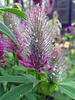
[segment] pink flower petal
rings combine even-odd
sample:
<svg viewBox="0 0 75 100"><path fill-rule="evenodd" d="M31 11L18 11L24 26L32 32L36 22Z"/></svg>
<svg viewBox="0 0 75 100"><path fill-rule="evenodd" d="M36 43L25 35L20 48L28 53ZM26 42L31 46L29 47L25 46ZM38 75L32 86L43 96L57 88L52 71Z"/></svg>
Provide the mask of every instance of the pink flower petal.
<svg viewBox="0 0 75 100"><path fill-rule="evenodd" d="M52 69L53 69L53 65L47 68L45 68L43 69L48 71Z"/></svg>
<svg viewBox="0 0 75 100"><path fill-rule="evenodd" d="M38 67L37 72L39 72L43 71L40 67L39 69Z"/></svg>

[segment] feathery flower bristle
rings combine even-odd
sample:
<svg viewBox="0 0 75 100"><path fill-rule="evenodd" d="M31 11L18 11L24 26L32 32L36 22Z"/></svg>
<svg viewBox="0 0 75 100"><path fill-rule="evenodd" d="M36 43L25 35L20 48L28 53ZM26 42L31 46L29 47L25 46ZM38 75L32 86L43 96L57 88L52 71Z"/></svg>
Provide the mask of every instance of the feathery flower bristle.
<svg viewBox="0 0 75 100"><path fill-rule="evenodd" d="M51 26L47 26L47 21L48 21L45 15L44 16L44 12L42 8L41 9L38 5L34 7L30 10L32 11L27 11L27 13L29 17L27 19L27 24L24 29L25 29L25 34L23 43L24 45L24 52L22 56L23 57L20 61L20 64L24 65L26 67L38 69L36 70L39 72L43 70L50 70L54 67L49 65L49 68L44 68L44 65L45 67L48 63L49 57L50 57L50 53L52 45L53 40L54 42L55 30L55 26L49 25Z"/></svg>
<svg viewBox="0 0 75 100"><path fill-rule="evenodd" d="M67 64L64 56L62 51L60 47L54 47L52 50L51 56L50 59L50 64L54 65L54 68L50 71L47 72L47 77L49 81L57 81L57 82L61 81L66 77L66 73L65 73L68 65Z"/></svg>

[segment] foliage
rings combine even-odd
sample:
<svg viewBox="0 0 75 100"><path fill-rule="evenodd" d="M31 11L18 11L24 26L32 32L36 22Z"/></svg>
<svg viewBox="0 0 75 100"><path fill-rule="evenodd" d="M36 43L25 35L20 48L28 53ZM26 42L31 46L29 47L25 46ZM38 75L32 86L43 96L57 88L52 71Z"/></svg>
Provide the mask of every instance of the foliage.
<svg viewBox="0 0 75 100"><path fill-rule="evenodd" d="M29 14L28 19L27 18L27 14L20 10L15 8L8 8L11 6L9 5L6 7L0 7L0 14L4 16L5 11L6 12L9 12L14 14L24 19L24 20L25 22L22 24L26 25L27 24L28 26L29 27L25 26L21 33L20 29L19 30L20 34L25 32L24 30L29 31L26 29L31 29L30 31L31 33L26 37L27 36L26 33L24 39L26 39L26 43L23 39L23 45L25 42L25 51L26 49L29 50L30 48L32 46L29 46L29 48L26 48L27 45L26 44L29 43L30 40L27 40L35 30L35 29L39 31L37 32L40 34L44 34L44 39L42 35L40 39L38 33L36 38L35 36L31 36L34 38L30 41L32 41L31 45L33 45L33 46L37 45L38 49L35 48L34 52L35 51L41 52L40 51L40 49L43 51L45 50L49 50L49 52L47 52L47 54L50 52L50 58L48 62L50 65L51 62L51 66L54 64L58 63L59 67L56 71L54 70L55 73L57 71L55 74L51 70L53 67L51 69L47 69L48 65L44 68L42 68L47 62L45 62L46 57L43 61L43 62L40 60L38 61L44 63L41 68L41 70L44 69L46 69L40 73L40 69L37 73L37 68L34 69L34 67L30 68L25 66L22 66L19 62L19 60L23 60L23 61L25 60L21 58L24 56L21 56L22 54L26 56L24 53L20 52L21 50L17 51L19 50L15 49L14 52L7 52L9 51L0 47L1 52L0 56L3 55L3 58L0 58L0 59L4 60L5 57L6 61L7 62L0 62L0 100L44 100L48 97L51 100L52 97L53 99L54 100L70 100L75 99L75 80L74 82L75 76L75 69L74 71L75 65L75 61L74 63L75 55L75 51L71 50L72 48L73 50L73 46L70 47L68 40L72 43L73 43L73 38L74 38L72 34L68 34L66 33L64 34L66 35L61 38L57 36L53 35L55 32L54 28L51 26L45 26L47 20L43 20L41 19L45 18L41 15L41 16L43 18L39 18L38 19L39 14L35 13L34 12L37 12L38 12L38 8L36 11L32 11L31 15L28 13ZM21 47L21 43L18 42L19 39L20 40L18 35L16 35L14 35L14 32L9 28L2 22L0 22L0 34L2 41L0 41L0 42L4 43L6 38L6 35L12 42L11 46L12 44L16 48L22 49ZM63 49L64 51L65 57L67 62L69 62L70 67L68 71L65 70L67 77L66 79L58 82L56 79L57 78L53 79L56 76L52 77L53 73L54 75L58 75L58 72L60 72L62 70L62 74L64 74L63 69L65 69L63 66L65 66L64 63L65 62L63 58L64 58L63 56L60 51L62 50L58 48L58 52L55 48L53 53L52 45L55 44L56 46L56 42L54 42L54 37L62 40L62 44L65 48ZM41 43L39 44L48 43L43 47L42 46L38 47L39 42L34 44L34 45L32 43L37 39L38 36L39 41L41 41ZM51 75L49 72L49 76L50 76L52 80L49 80L47 77L47 71L49 70L51 71ZM31 19L34 17L34 20L35 18L35 16L37 16L36 21ZM46 39L47 40L42 43L42 41L46 38ZM33 24L34 21L34 27L29 24ZM61 43L59 44L58 44L62 49ZM49 35L49 32L52 32L51 35ZM33 49L32 47L32 51L28 54L32 53ZM61 62L63 62L63 64L61 67ZM28 20L29 23L25 24ZM40 24L35 25L37 22ZM51 45L49 47L49 41ZM59 54L57 55L53 56L54 54ZM18 29L16 28L15 28L14 31ZM34 14L32 18L32 13ZM18 36L18 41L16 37ZM38 60L39 56L39 54L37 58ZM2 46L3 48L3 44L1 44ZM28 61L30 65L29 59ZM34 62L31 63L32 64L34 64ZM47 35L45 34L46 31ZM34 39L34 41L33 42L32 40ZM45 49L42 49L40 48L44 48ZM40 68L39 66L36 67ZM60 73L59 74L59 76L60 78ZM26 22L25 20L27 19L27 20ZM14 22L13 20L12 24ZM31 21L33 22L31 23L30 23ZM46 22L44 23L43 21L44 21ZM51 29L48 28L52 27L51 28ZM70 48L70 50L67 49ZM33 59L31 59L32 61L33 61ZM34 58L34 61L36 60ZM53 60L53 61L50 60L54 59ZM12 6L14 5L13 3ZM40 12L42 13L41 10ZM44 32L42 32L43 31L44 29ZM53 38L53 43L52 41ZM20 28L20 26L18 27ZM46 29L47 27L47 31ZM8 42L10 42L9 40ZM52 53L51 51L52 49ZM62 55L62 57L60 56ZM56 58L54 57L56 56ZM25 63L27 63L26 61ZM20 24L21 26L21 23ZM16 31L15 33L16 34ZM52 40L49 40L50 39ZM45 57L45 54L44 55Z"/></svg>

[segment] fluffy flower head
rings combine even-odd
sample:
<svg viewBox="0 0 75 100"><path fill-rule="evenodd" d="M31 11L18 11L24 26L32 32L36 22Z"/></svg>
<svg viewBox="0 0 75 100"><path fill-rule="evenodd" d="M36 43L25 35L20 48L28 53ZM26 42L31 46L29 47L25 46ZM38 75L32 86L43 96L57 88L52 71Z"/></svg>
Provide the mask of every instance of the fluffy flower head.
<svg viewBox="0 0 75 100"><path fill-rule="evenodd" d="M51 47L52 43L54 40L55 32L54 27L56 26L51 27L53 26L47 26L46 23L47 25L47 20L45 14L44 16L44 12L42 8L39 8L38 4L37 6L35 6L32 10L27 12L27 13L29 17L27 19L27 25L25 27L25 33L26 35L24 37L24 44L23 42L25 49L24 47L24 52L21 58L20 63L21 64L25 66L26 67L32 68L36 68L38 72L42 71L43 70L50 70L54 67L49 65L48 64L48 60L50 56ZM45 68L45 65L48 65L48 68Z"/></svg>
<svg viewBox="0 0 75 100"><path fill-rule="evenodd" d="M67 68L67 65L62 51L60 47L54 47L52 50L50 61L51 64L54 65L54 68L50 71L47 72L47 77L49 81L57 81L57 82L61 81L66 77L66 73L65 72Z"/></svg>
<svg viewBox="0 0 75 100"><path fill-rule="evenodd" d="M19 23L19 20L17 16L11 13L6 12L4 18L5 25L8 27L16 38L16 39L18 42L20 46L20 49L10 38L6 37L5 39L7 40L5 40L6 50L9 52L13 52L11 53L16 52L18 56L19 56L19 55L23 50L23 44L22 43L23 39L22 35L19 31L18 27Z"/></svg>

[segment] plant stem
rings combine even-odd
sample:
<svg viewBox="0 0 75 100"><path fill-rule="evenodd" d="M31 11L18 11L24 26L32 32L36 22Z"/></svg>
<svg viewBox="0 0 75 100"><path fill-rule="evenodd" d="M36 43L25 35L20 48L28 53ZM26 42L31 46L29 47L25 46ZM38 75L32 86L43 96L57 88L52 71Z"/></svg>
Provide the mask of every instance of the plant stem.
<svg viewBox="0 0 75 100"><path fill-rule="evenodd" d="M35 69L35 73L37 81L38 80L40 80L40 75L38 71L37 73L37 69Z"/></svg>
<svg viewBox="0 0 75 100"><path fill-rule="evenodd" d="M19 61L18 63L18 59L16 55L16 52L13 52L14 60L14 65L18 64L16 65L18 65Z"/></svg>

